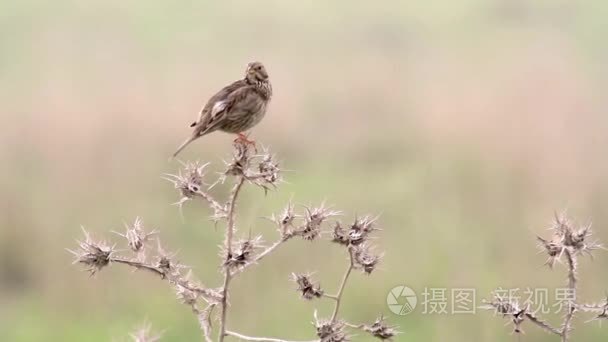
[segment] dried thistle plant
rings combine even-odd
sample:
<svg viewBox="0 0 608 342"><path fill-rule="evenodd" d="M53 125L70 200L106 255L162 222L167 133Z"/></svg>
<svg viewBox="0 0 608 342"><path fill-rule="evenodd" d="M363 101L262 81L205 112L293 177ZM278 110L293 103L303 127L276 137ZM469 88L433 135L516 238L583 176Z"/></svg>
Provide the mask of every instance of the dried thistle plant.
<svg viewBox="0 0 608 342"><path fill-rule="evenodd" d="M162 333L152 333L151 327L147 322L145 324L132 333L130 335L133 342L156 342L161 340Z"/></svg>
<svg viewBox="0 0 608 342"><path fill-rule="evenodd" d="M494 292L492 300L486 302L482 308L495 311L495 313L510 319L514 327L513 332L517 334L523 333L521 327L524 322L528 321L546 331L559 337L562 342L571 341L572 324L575 313L579 311L593 312L597 315L589 321L608 319L608 297L603 303L593 304L582 304L578 302L577 289L578 281L578 262L580 256L585 255L592 257L592 252L603 248L599 242L591 239L592 234L591 225L579 226L575 225L564 213L556 215L550 228L551 236L547 239L537 236L539 250L549 255L545 264L552 269L556 263L564 263L567 270L567 288L569 295L566 303L566 312L559 327L554 326L537 316L535 311L530 309L529 305L522 306L517 299Z"/></svg>
<svg viewBox="0 0 608 342"><path fill-rule="evenodd" d="M291 342L283 339L248 336L228 329L230 287L233 280L241 273L255 265L282 245L295 238L313 241L326 237L345 251L349 261L336 293L330 295L312 280L311 274L292 273L292 277L302 298L309 300L330 300L335 304L331 316L325 319L319 319L314 311L314 341L329 342L350 341L350 330L359 330L383 340L390 340L399 333L394 327L386 325L383 316L369 324L353 324L340 317L340 308L347 283L353 270L359 270L365 274L372 274L383 256L372 251L370 236L377 228L377 217L367 216L355 218L351 224L346 226L339 222L329 222L342 213L324 205L303 207L301 212L297 212L293 204L289 202L281 213L270 217L270 221L277 226L279 238L268 246L263 245L262 236L250 236L237 239L236 215L237 203L242 188L247 184L257 186L266 191L277 188L282 182L280 164L266 148L260 154L249 144L240 140L235 140L232 158L225 163L225 169L214 182L206 183L208 164L194 163L182 163L183 169L176 174L168 174L164 177L175 185L181 199L176 204L180 207L190 200L201 199L208 204L212 212L211 219L216 223L225 222L224 240L219 251L220 265L223 281L218 287L207 287L195 280L189 268L178 261L175 254L167 252L162 248L157 230L146 231L142 220L138 217L132 225L127 225L125 233L115 233L123 238L129 249L117 251L115 246L95 239L83 228L85 238L78 242L78 249L69 251L75 256L75 263L80 263L93 275L113 264L127 265L137 270L144 270L157 275L172 287L178 301L188 306L196 316L205 341L223 341L227 335L243 340L258 341ZM213 198L211 191L214 186L226 183L229 178L234 181L228 200L223 203ZM135 341L157 341L161 335L150 335L150 329L148 325L131 335ZM149 246L152 240L156 240L156 248ZM124 252L132 256L121 256Z"/></svg>

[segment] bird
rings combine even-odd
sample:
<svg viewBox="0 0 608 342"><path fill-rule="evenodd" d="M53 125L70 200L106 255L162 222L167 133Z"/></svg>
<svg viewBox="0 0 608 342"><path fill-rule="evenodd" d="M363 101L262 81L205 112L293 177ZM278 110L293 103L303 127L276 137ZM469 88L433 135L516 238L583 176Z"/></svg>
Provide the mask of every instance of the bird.
<svg viewBox="0 0 608 342"><path fill-rule="evenodd" d="M237 139L247 143L255 144L244 133L256 125L263 119L272 96L272 88L267 71L262 63L257 61L248 63L244 77L226 86L210 98L201 111L198 119L189 126L193 128L192 135L180 145L171 158L175 158L187 145L203 136L218 130L229 133L237 134Z"/></svg>

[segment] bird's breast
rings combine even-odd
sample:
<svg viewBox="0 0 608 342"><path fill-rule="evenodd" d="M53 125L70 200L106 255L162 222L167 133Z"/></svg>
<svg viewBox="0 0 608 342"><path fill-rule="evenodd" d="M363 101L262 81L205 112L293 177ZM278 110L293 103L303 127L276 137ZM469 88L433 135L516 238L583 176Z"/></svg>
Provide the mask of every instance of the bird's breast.
<svg viewBox="0 0 608 342"><path fill-rule="evenodd" d="M257 82L255 85L256 90L257 90L262 98L266 101L270 101L270 100L272 96L272 87L270 83L270 82L265 81L267 82Z"/></svg>

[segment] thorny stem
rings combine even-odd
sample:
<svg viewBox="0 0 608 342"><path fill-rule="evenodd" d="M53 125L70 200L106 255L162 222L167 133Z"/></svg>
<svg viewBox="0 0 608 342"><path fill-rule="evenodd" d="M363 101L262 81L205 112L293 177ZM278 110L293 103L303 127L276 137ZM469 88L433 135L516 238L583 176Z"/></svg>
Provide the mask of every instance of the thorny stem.
<svg viewBox="0 0 608 342"><path fill-rule="evenodd" d="M137 269L141 269L154 273L158 275L162 278L165 278L165 272L164 272L159 268L152 265L137 261L133 260L126 259L115 257L113 257L109 260L112 262L126 265L131 266Z"/></svg>
<svg viewBox="0 0 608 342"><path fill-rule="evenodd" d="M226 209L224 206L223 206L218 202L210 195L206 192L199 190L195 193L197 194L207 201L213 210L225 213Z"/></svg>
<svg viewBox="0 0 608 342"><path fill-rule="evenodd" d="M203 297L206 301L212 300L217 300L217 294L214 293L206 288L195 285L185 279L175 279L171 277L158 267L145 263L138 261L120 258L118 257L113 257L109 260L112 262L127 265L133 267L137 269L142 269L154 273L158 275L163 279L167 279L171 283L182 286L190 291L197 293Z"/></svg>
<svg viewBox="0 0 608 342"><path fill-rule="evenodd" d="M245 181L244 176L240 176L231 193L230 200L228 207L228 219L225 242L225 248L227 252L227 257L230 258L232 251L232 243L235 225L235 213L236 201L240 190ZM226 335L226 330L227 308L228 310L227 300L229 287L232 276L230 268L227 263L224 267L225 274L224 281L221 291L222 295L220 304L221 306L221 316L218 340L219 342L223 342Z"/></svg>
<svg viewBox="0 0 608 342"><path fill-rule="evenodd" d="M569 339L569 333L571 329L571 324L577 305L575 301L576 299L576 288L577 282L576 271L577 263L576 254L565 248L564 253L566 257L568 270L568 289L572 292L568 295L574 298L572 301L568 301L567 313L566 313L561 329L556 328L531 313L526 313L525 315L532 323L549 332L560 336L562 342L567 342Z"/></svg>
<svg viewBox="0 0 608 342"><path fill-rule="evenodd" d="M216 305L215 303L209 305L203 310L198 309L197 305L193 305L192 308L193 312L197 315L206 342L213 342L211 335L211 328L212 330L211 321L211 315Z"/></svg>
<svg viewBox="0 0 608 342"><path fill-rule="evenodd" d="M354 262L352 249L349 246L349 257L350 261L349 266L343 277L342 282L339 289L337 294L334 296L336 301L334 309L331 320L333 322L336 320L339 310L343 293L345 288L345 286L352 271L354 267Z"/></svg>
<svg viewBox="0 0 608 342"><path fill-rule="evenodd" d="M568 334L571 329L571 323L575 312L576 302L575 304L576 296L576 290L577 280L576 273L577 261L576 256L569 250L565 249L565 254L567 262L568 270L568 287L570 291L569 296L574 299L568 302L567 312L564 318L561 335L562 339L562 342L568 342Z"/></svg>
<svg viewBox="0 0 608 342"><path fill-rule="evenodd" d="M82 252L71 252L77 256L77 261L86 264L92 274L111 263L117 263L130 266L137 270L142 269L155 274L176 288L179 300L189 306L198 319L205 342L213 342L213 333L212 318L214 307L219 306L221 310L217 342L223 342L229 336L248 341L273 342L313 342L330 341L325 337L304 341L297 341L263 337L254 337L227 330L229 287L234 277L272 253L282 244L297 236L301 236L310 241L319 235L323 220L338 213L326 209L323 205L312 212L307 208L308 214L303 225L299 227L292 225L294 220L301 216L293 214L291 202L286 211L286 215L281 221L272 220L279 224L280 238L261 252L251 258L247 255L243 264L238 267L230 263L233 257L233 242L236 229L236 206L240 191L245 182L250 182L267 190L281 180L278 175L279 170L278 165L267 155L259 165L260 170L271 170L264 172L250 172L248 146L244 150L237 145L238 152L224 175L236 176L228 201L224 204L217 201L207 192L199 187L204 184L202 170L203 166L189 171L190 164L186 165L186 169L190 174L186 177L182 175L170 175L169 179L182 194L182 198L178 204L191 199L196 195L202 198L215 212L213 217L214 221L227 220L224 238L225 259L223 263L224 273L223 286L219 289L209 289L189 280L189 275L184 276L180 270L183 266L178 264L174 265L168 256L163 255L159 246L160 258L157 264L147 262L142 250L133 248L129 228L126 234L119 234L128 240L129 246L137 252L138 260L113 256L114 249L103 244L99 245L89 241L89 236L85 230L87 241L79 242ZM336 295L323 294L323 296L336 301L331 321L322 323L325 328L327 324L332 329L340 329L331 333L330 339L334 339L334 335L343 336L342 323L336 323L345 286L353 269L357 268L353 248L348 247L350 265L343 278ZM137 242L144 244L148 236L156 233L155 231L138 237ZM344 324L348 326L366 331L368 327L364 325ZM205 300L208 304L203 310L199 306L198 298ZM395 332L389 331L385 336L393 336ZM317 320L317 330L321 327ZM134 232L139 233L136 226Z"/></svg>
<svg viewBox="0 0 608 342"><path fill-rule="evenodd" d="M257 337L253 337L244 335L234 332L230 331L226 331L225 335L233 336L242 340L248 341L269 342L298 342L300 341L295 341L280 339L275 338ZM302 341L303 342L319 342L320 340L316 339L318 340Z"/></svg>
<svg viewBox="0 0 608 342"><path fill-rule="evenodd" d="M271 253L281 245L286 242L292 238L297 234L291 233L286 235L285 235L280 239L260 253L248 263L243 266L237 270L234 271L233 276L239 274L248 268L256 264L262 259L267 256Z"/></svg>
<svg viewBox="0 0 608 342"><path fill-rule="evenodd" d="M568 266L568 285L570 290L576 291L577 280L576 275L577 261L576 257L573 253L566 249L565 252L567 262Z"/></svg>
<svg viewBox="0 0 608 342"><path fill-rule="evenodd" d="M558 329L552 326L548 323L542 320L536 316L532 313L526 313L525 316L533 323L548 332L561 336L562 332Z"/></svg>

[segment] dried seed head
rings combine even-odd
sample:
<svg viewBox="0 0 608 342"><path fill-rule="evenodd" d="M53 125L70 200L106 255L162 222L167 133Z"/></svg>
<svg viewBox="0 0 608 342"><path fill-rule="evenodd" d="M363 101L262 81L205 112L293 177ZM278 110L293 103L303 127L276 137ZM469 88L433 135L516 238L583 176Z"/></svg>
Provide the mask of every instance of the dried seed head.
<svg viewBox="0 0 608 342"><path fill-rule="evenodd" d="M586 226L576 230L574 230L569 234L568 239L569 244L576 250L581 250L586 248L586 244L585 243L588 237L591 235L590 226Z"/></svg>
<svg viewBox="0 0 608 342"><path fill-rule="evenodd" d="M161 337L162 334L152 334L151 331L151 326L148 324L144 324L141 328L137 329L134 333L131 334L131 337L134 342L155 342L160 341Z"/></svg>
<svg viewBox="0 0 608 342"><path fill-rule="evenodd" d="M205 184L204 181L204 170L208 164L201 164L198 162L188 162L186 163L182 163L183 167L176 175L171 174L167 174L165 178L166 179L174 184L175 188L178 189L182 197L176 204L181 205L185 202L197 196L199 192Z"/></svg>
<svg viewBox="0 0 608 342"><path fill-rule="evenodd" d="M113 246L109 246L104 242L97 242L93 240L88 232L83 227L82 229L85 236L84 241L77 241L79 247L75 251L67 250L74 255L75 259L74 263L80 263L84 264L87 270L93 275L109 264L114 250Z"/></svg>
<svg viewBox="0 0 608 342"><path fill-rule="evenodd" d="M173 269L173 264L171 260L171 259L166 256L161 256L158 258L157 265L155 265L165 273L163 274L170 274L172 269Z"/></svg>
<svg viewBox="0 0 608 342"><path fill-rule="evenodd" d="M551 268L558 259L559 261L565 250L574 254L587 253L591 255L591 252L597 249L604 248L596 241L590 241L592 234L591 226L589 225L578 228L575 227L574 223L563 214L556 214L554 221L550 229L553 233L550 239L544 239L538 236L539 245L540 249L546 252L549 257L547 263Z"/></svg>
<svg viewBox="0 0 608 342"><path fill-rule="evenodd" d="M378 230L375 225L377 218L373 218L369 216L363 216L365 217L356 218L354 222L351 227L351 235L362 235L366 236L373 232L374 230ZM355 239L352 236L351 239Z"/></svg>
<svg viewBox="0 0 608 342"><path fill-rule="evenodd" d="M605 298L603 303L580 305L579 307L582 311L591 312L599 312L597 315L588 321L600 321L601 325L601 321L608 320L608 295L607 298Z"/></svg>
<svg viewBox="0 0 608 342"><path fill-rule="evenodd" d="M257 249L261 248L261 244L262 240L260 235L252 239L247 239L236 242L232 249L231 254L224 251L222 253L225 259L224 265L229 267L231 269L237 269L246 265L251 262L252 262L254 253Z"/></svg>
<svg viewBox="0 0 608 342"><path fill-rule="evenodd" d="M329 208L326 208L323 203L321 206L314 209L306 208L306 213L304 217L304 227L301 232L302 237L307 240L313 240L317 238L321 233L322 223L327 219L331 217L339 215L341 213L338 211L333 211Z"/></svg>
<svg viewBox="0 0 608 342"><path fill-rule="evenodd" d="M293 222L296 217L294 210L293 204L290 202L285 208L282 213L278 222L281 226L286 227L290 226L294 223Z"/></svg>
<svg viewBox="0 0 608 342"><path fill-rule="evenodd" d="M333 233L333 237L332 241L339 244L346 246L350 245L350 239L348 230L342 227L341 222L337 221L334 226Z"/></svg>
<svg viewBox="0 0 608 342"><path fill-rule="evenodd" d="M307 300L311 300L315 298L321 298L325 292L321 288L319 284L314 284L310 278L310 274L300 274L292 273L292 279L298 286L297 291L301 293L303 298Z"/></svg>
<svg viewBox="0 0 608 342"><path fill-rule="evenodd" d="M371 274L381 260L382 256L378 255L372 253L370 248L366 245L360 245L354 247L352 251L353 255L353 260L356 266L360 268L367 274Z"/></svg>
<svg viewBox="0 0 608 342"><path fill-rule="evenodd" d="M601 312L599 313L595 319L598 320L608 320L608 300L604 305Z"/></svg>
<svg viewBox="0 0 608 342"><path fill-rule="evenodd" d="M525 318L526 309L523 309L516 312L512 315L512 322L514 326L514 328L513 332L517 334L523 333L523 331L521 328L522 323L524 322Z"/></svg>
<svg viewBox="0 0 608 342"><path fill-rule="evenodd" d="M584 250L586 247L586 238L590 236L591 232L590 230L590 226L586 226L579 229L577 229L571 221L564 217L557 216L553 227L554 233L554 239L561 241L563 245L567 247L571 247L574 251L578 252Z"/></svg>
<svg viewBox="0 0 608 342"><path fill-rule="evenodd" d="M504 296L494 292L494 297L491 302L486 302L485 301L486 305L480 307L483 309L494 310L496 314L500 314L504 317L509 317L514 325L514 333L523 333L521 326L525 319L528 312L528 307L522 308L516 298L508 296Z"/></svg>
<svg viewBox="0 0 608 342"><path fill-rule="evenodd" d="M374 323L370 325L363 325L363 329L372 335L382 340L390 340L399 333L395 328L395 326L388 326L385 322L385 318L381 316Z"/></svg>
<svg viewBox="0 0 608 342"><path fill-rule="evenodd" d="M151 236L158 234L159 233L155 230L148 233L145 232L142 221L138 216L135 221L132 225L126 225L126 231L124 234L116 232L115 233L123 237L127 240L128 245L131 249L133 251L137 253L143 250L145 243L149 241Z"/></svg>
<svg viewBox="0 0 608 342"><path fill-rule="evenodd" d="M594 321L599 321L608 320L608 310L605 308L604 310L591 320ZM600 323L601 325L601 322Z"/></svg>
<svg viewBox="0 0 608 342"><path fill-rule="evenodd" d="M274 160L274 156L266 150L262 156L261 160L258 165L259 176L267 185L274 186L280 181L280 170L279 163Z"/></svg>
<svg viewBox="0 0 608 342"><path fill-rule="evenodd" d="M255 148L252 144L241 139L235 139L233 146L233 155L231 161L227 163L226 162L227 166L225 171L225 175L231 175L236 176L240 175L245 176L250 166L250 162L254 152Z"/></svg>
<svg viewBox="0 0 608 342"><path fill-rule="evenodd" d="M296 218L296 213L295 215L293 204L289 202L281 214L277 215L273 214L268 219L277 225L280 233L282 237L290 234L292 230L294 221Z"/></svg>
<svg viewBox="0 0 608 342"><path fill-rule="evenodd" d="M369 216L365 216L361 218L356 218L354 222L348 230L342 227L340 222L337 222L334 228L333 240L332 241L345 246L352 245L359 245L366 242L370 234L376 229L375 224L377 218L372 218Z"/></svg>
<svg viewBox="0 0 608 342"><path fill-rule="evenodd" d="M481 306L482 309L491 310L495 310L495 313L505 316L507 315L511 315L521 310L520 309L518 301L514 298L501 295L494 291L493 295L493 299L490 301L484 301L485 305Z"/></svg>
<svg viewBox="0 0 608 342"><path fill-rule="evenodd" d="M338 320L321 320L317 319L315 311L315 320L314 324L316 328L317 335L320 339L321 342L343 342L350 341L349 337L346 334L344 329L345 325L342 321Z"/></svg>
<svg viewBox="0 0 608 342"><path fill-rule="evenodd" d="M548 254L548 258L545 264L552 268L556 261L560 258L562 254L564 249L563 245L559 242L550 241L546 240L541 237L537 236L538 244L538 248L544 251Z"/></svg>
<svg viewBox="0 0 608 342"><path fill-rule="evenodd" d="M159 240L157 245L158 254L157 258L156 267L163 273L162 277L172 279L180 276L181 269L187 268L187 266L183 265L178 262L173 260L175 257L176 253L167 253L162 247Z"/></svg>
<svg viewBox="0 0 608 342"><path fill-rule="evenodd" d="M281 228L281 232L284 233L291 227L293 227L293 222L296 218L296 214L293 210L293 203L289 202L279 217L276 221L280 228Z"/></svg>

